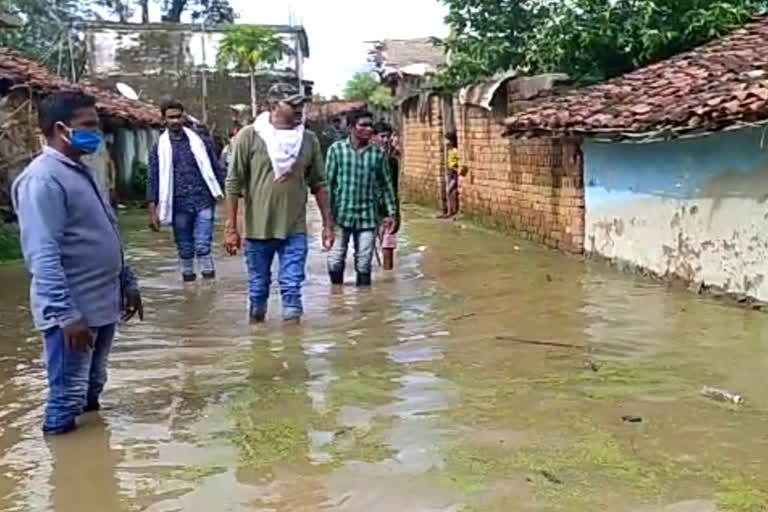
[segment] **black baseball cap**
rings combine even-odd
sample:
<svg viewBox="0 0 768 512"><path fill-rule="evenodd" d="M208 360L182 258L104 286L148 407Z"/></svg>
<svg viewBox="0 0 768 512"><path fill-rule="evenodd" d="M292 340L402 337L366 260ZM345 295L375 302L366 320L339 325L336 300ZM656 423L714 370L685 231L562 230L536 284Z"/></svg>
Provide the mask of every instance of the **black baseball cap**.
<svg viewBox="0 0 768 512"><path fill-rule="evenodd" d="M282 101L291 105L295 105L296 106L302 104L306 101L306 97L300 92L297 86L289 83L282 82L272 85L268 91L267 96L268 101L273 102L277 102Z"/></svg>

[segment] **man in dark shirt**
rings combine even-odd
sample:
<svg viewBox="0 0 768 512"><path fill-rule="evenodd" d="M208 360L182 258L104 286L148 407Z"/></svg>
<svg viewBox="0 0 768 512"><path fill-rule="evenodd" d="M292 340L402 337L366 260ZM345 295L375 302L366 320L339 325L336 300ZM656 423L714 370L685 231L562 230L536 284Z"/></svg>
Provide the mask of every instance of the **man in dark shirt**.
<svg viewBox="0 0 768 512"><path fill-rule="evenodd" d="M392 270L394 267L394 253L397 247L397 235L400 225L399 176L399 163L392 139L394 134L394 130L390 124L384 121L380 121L374 125L374 134L373 143L382 148L388 156L389 168L391 175L391 181L397 205L397 211L394 223L388 230L381 226L379 232L379 241L382 251L383 260L382 265L385 270ZM380 206L382 218L386 213L383 204Z"/></svg>
<svg viewBox="0 0 768 512"><path fill-rule="evenodd" d="M149 169L147 183L147 197L151 229L158 231L162 222L171 222L180 260L183 280L187 282L196 280L195 255L204 279L214 279L215 269L211 250L213 234L216 202L221 193L219 187L223 187L225 172L209 139L198 135L184 126L185 113L182 103L171 101L161 105L161 112L166 123L172 157L170 197L171 211L167 213L168 219L163 219L162 196L162 139L152 148L149 158ZM211 183L213 177L207 178L205 174L206 163L200 158L207 158L217 183ZM204 155L195 152L195 147L205 148Z"/></svg>

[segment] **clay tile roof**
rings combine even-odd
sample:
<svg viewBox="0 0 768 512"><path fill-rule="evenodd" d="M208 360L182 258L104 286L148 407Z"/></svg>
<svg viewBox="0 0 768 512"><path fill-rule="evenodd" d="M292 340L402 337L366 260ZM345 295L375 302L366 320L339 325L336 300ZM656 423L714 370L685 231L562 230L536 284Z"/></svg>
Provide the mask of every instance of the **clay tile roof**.
<svg viewBox="0 0 768 512"><path fill-rule="evenodd" d="M745 123L768 120L768 27L768 16L759 16L743 27L720 39L679 55L596 85L577 90L510 117L506 121L508 133L608 135L612 138L667 138L685 134L692 135L736 127Z"/></svg>
<svg viewBox="0 0 768 512"><path fill-rule="evenodd" d="M307 120L314 121L329 120L339 115L352 111L366 109L368 105L363 101L329 101L325 102L313 102L307 104L306 113Z"/></svg>
<svg viewBox="0 0 768 512"><path fill-rule="evenodd" d="M45 94L51 92L81 90L95 97L97 101L97 108L101 115L122 120L135 125L148 126L160 125L162 121L157 108L150 104L125 98L116 92L94 86L85 81L74 84L57 76L41 65L12 52L0 49L0 79L4 79L12 82L16 85L27 85L35 92Z"/></svg>

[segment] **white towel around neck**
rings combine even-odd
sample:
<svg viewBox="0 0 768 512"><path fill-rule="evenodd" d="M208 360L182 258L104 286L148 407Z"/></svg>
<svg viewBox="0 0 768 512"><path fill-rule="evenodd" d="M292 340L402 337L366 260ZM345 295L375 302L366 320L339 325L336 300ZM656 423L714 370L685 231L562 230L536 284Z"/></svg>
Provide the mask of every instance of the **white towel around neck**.
<svg viewBox="0 0 768 512"><path fill-rule="evenodd" d="M173 221L173 151L169 133L167 129L160 137L158 143L159 180L158 217L161 224L170 225ZM204 142L195 132L185 127L184 132L188 139L200 172L214 199L223 198L223 192L215 174Z"/></svg>
<svg viewBox="0 0 768 512"><path fill-rule="evenodd" d="M274 171L275 179L278 180L288 174L293 170L293 166L299 156L302 146L304 134L304 126L302 124L292 129L277 129L271 124L269 112L264 112L258 116L254 124L254 128L258 135L264 140Z"/></svg>

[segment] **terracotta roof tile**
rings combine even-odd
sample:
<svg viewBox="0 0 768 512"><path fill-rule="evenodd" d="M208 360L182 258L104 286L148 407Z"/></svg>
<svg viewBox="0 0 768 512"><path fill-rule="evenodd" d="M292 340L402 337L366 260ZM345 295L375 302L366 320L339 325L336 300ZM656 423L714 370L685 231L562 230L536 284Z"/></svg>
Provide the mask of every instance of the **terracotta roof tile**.
<svg viewBox="0 0 768 512"><path fill-rule="evenodd" d="M317 121L328 120L345 113L357 110L363 110L367 108L367 103L363 101L329 101L325 102L312 102L307 105L306 114L307 119L311 121Z"/></svg>
<svg viewBox="0 0 768 512"><path fill-rule="evenodd" d="M738 123L768 120L768 38L768 16L758 16L744 27L722 38L671 58L642 68L617 78L555 98L534 108L509 117L506 122L509 132L527 133L591 134L608 133L615 137L654 134L669 136L691 132L720 130Z"/></svg>
<svg viewBox="0 0 768 512"><path fill-rule="evenodd" d="M25 84L37 92L44 93L59 91L66 91L81 90L95 97L97 101L97 108L102 115L116 118L134 124L145 126L151 126L160 125L162 121L156 106L140 101L130 100L113 91L97 87L85 81L74 84L55 75L42 65L11 52L0 49L0 78L11 81L18 85Z"/></svg>

